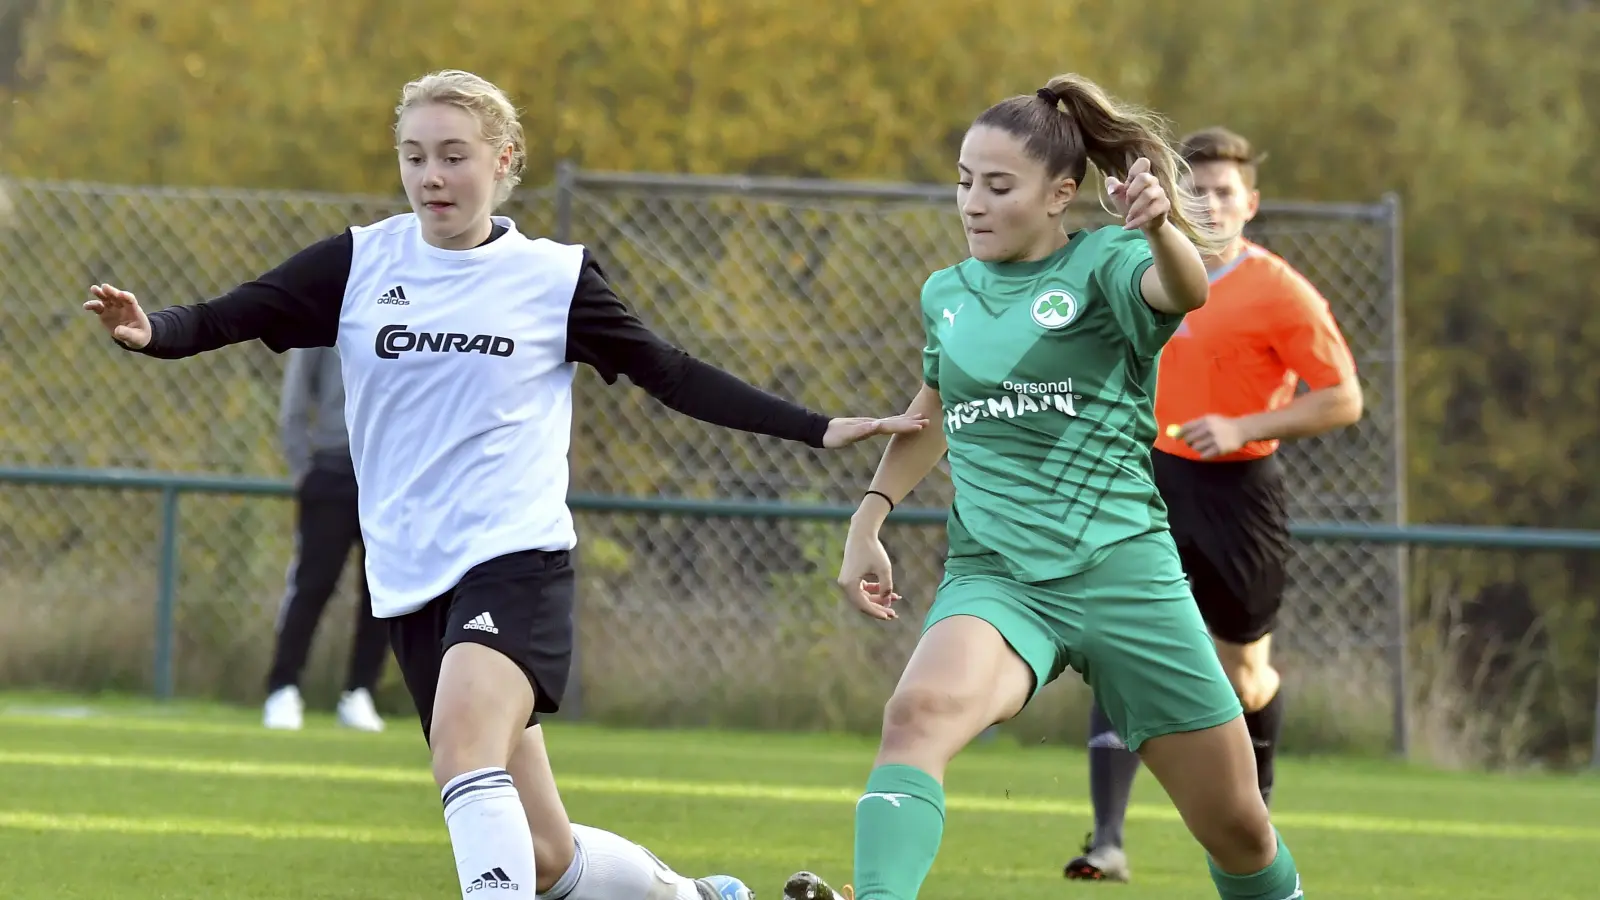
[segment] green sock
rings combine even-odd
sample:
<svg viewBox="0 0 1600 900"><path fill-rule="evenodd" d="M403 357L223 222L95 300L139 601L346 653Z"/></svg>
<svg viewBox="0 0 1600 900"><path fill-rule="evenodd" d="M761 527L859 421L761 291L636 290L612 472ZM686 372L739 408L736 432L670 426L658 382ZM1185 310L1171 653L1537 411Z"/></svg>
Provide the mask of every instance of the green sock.
<svg viewBox="0 0 1600 900"><path fill-rule="evenodd" d="M914 900L933 863L941 841L944 822L944 792L941 785L928 774L910 765L883 765L871 771L864 793L857 803L855 818L854 883L856 900Z"/></svg>
<svg viewBox="0 0 1600 900"><path fill-rule="evenodd" d="M1293 858L1282 838L1278 835L1276 857L1266 868L1250 875L1232 875L1220 870L1213 861L1208 860L1212 877L1222 900L1303 900L1300 879Z"/></svg>

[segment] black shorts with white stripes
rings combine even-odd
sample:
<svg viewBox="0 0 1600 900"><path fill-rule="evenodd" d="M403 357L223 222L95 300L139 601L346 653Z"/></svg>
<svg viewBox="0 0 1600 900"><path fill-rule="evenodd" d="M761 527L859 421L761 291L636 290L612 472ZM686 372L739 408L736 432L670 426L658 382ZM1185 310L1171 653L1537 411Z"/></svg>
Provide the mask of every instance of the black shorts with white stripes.
<svg viewBox="0 0 1600 900"><path fill-rule="evenodd" d="M471 568L453 588L416 611L389 620L390 638L396 660L419 716L425 737L430 735L435 696L445 653L457 643L477 643L498 651L519 665L533 686L536 701L528 725L536 723L540 714L558 711L568 682L574 638L575 575L569 552L529 550L494 558Z"/></svg>

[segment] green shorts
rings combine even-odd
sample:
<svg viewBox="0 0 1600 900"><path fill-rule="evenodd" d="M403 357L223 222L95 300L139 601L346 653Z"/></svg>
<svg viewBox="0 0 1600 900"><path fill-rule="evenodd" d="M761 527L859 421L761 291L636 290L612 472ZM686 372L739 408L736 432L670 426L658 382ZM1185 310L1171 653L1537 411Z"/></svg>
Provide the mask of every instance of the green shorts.
<svg viewBox="0 0 1600 900"><path fill-rule="evenodd" d="M1035 673L1034 694L1069 667L1079 672L1129 748L1136 750L1145 740L1166 734L1200 730L1226 723L1243 712L1191 593L1171 536L1165 532L1140 536L1118 544L1102 562L1087 571L1055 581L1031 584L1014 580L997 557L963 557L948 567L923 628L953 616L972 616L992 624Z"/></svg>

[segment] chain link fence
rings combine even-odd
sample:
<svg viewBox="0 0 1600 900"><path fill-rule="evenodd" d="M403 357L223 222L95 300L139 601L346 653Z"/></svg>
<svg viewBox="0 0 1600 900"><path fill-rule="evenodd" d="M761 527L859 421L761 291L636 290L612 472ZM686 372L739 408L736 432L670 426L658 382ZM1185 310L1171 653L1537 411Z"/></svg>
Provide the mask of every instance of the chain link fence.
<svg viewBox="0 0 1600 900"><path fill-rule="evenodd" d="M211 296L270 267L311 241L404 209L403 199L0 181L0 259L8 295L0 306L0 465L140 469L249 475L281 475L275 419L282 360L257 344L175 363L152 363L115 350L78 310L87 284L111 280L155 307ZM552 188L521 192L506 210L524 231L592 245L621 295L671 341L741 376L834 415L874 415L901 410L920 384L918 294L925 276L966 256L948 187L595 174L564 167ZM842 613L830 585L844 531L839 523L788 517L581 512L583 590L579 682L585 714L612 721L872 727L917 629L872 629ZM138 687L147 683L158 510L148 495L0 484L0 613L10 621L0 674L11 684ZM1378 522L1403 520L1396 204L1266 205L1251 236L1293 263L1326 294L1356 353L1368 404L1355 428L1284 449L1296 483L1292 513L1297 519ZM881 444L826 454L716 429L666 412L643 392L580 375L571 458L577 494L851 504L874 468ZM283 499L207 496L184 498L175 648L179 692L257 700L292 542L290 504ZM1366 707L1387 709L1396 686L1405 555L1397 548L1330 543L1301 545L1280 645L1298 682L1333 670ZM894 525L887 535L914 623L937 583L944 536L941 527ZM333 694L349 633L346 613L325 616L313 677ZM916 505L947 505L950 482L938 473L915 494ZM1103 212L1076 210L1082 224L1096 224Z"/></svg>
<svg viewBox="0 0 1600 900"><path fill-rule="evenodd" d="M928 274L966 257L951 187L846 184L772 179L648 176L563 170L557 182L557 235L600 248L616 287L657 329L698 355L836 414L876 414L901 410L920 384L920 286ZM1291 515L1297 520L1391 523L1403 521L1398 205L1392 198L1375 205L1266 203L1249 236L1287 259L1326 295L1356 357L1366 398L1366 414L1356 427L1283 448L1292 479ZM581 443L607 450L581 462L576 484L597 492L637 490L853 502L871 474L879 448L799 459L785 446L649 413L636 396L587 381ZM1369 708L1390 709L1398 734L1402 691L1404 548L1330 542L1298 545L1278 648L1297 682L1335 676ZM826 595L838 547L794 538L794 523L755 520L684 524L696 549L680 557L648 554L648 564L690 574L714 571L726 559L738 589L718 589L718 578L661 592L624 592L642 605L614 616L594 602L585 611L605 624L590 631L590 640L624 641L629 622L652 621L646 633L707 654L727 654L731 645L768 660L781 651L782 631L751 623L734 642L707 623L755 617L745 585L756 575L763 584L809 584L789 597ZM943 535L901 529L894 538L898 580L911 598L928 598L937 582ZM630 642L600 657L627 661L639 687L594 690L595 697L634 698L651 683L681 692L686 676L672 657ZM949 480L937 477L916 492L914 503L942 506L950 502ZM1109 222L1100 208L1079 206L1072 226ZM624 673L584 667L586 680L622 678ZM892 657L901 659L915 636L908 633ZM679 599L669 610L659 606L660 595ZM591 526L590 541L608 530ZM867 691L878 697L890 680Z"/></svg>

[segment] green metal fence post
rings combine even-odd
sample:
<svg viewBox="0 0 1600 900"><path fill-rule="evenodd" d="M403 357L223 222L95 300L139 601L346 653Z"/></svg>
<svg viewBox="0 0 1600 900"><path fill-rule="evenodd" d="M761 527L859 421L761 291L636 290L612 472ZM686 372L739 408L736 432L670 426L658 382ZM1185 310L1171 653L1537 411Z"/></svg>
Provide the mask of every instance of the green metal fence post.
<svg viewBox="0 0 1600 900"><path fill-rule="evenodd" d="M161 510L162 516L158 592L156 612L154 660L154 687L157 698L166 701L172 697L174 690L174 661L176 584L178 568L178 515L179 493L177 487L169 484L161 490Z"/></svg>
<svg viewBox="0 0 1600 900"><path fill-rule="evenodd" d="M1597 690L1595 710L1595 721L1591 760L1591 765L1595 770L1600 771L1600 675L1597 675Z"/></svg>
<svg viewBox="0 0 1600 900"><path fill-rule="evenodd" d="M1403 528L1408 525L1407 426L1404 337L1403 262L1403 219L1399 195L1391 191L1383 196L1390 232L1386 252L1385 267L1390 293L1392 331L1390 338L1392 400L1395 423L1393 485L1397 525ZM1412 547L1403 541L1395 544L1398 589L1395 610L1397 622L1391 656L1393 704L1392 740L1395 754L1402 759L1409 758L1410 700L1409 646L1410 624L1410 576Z"/></svg>

